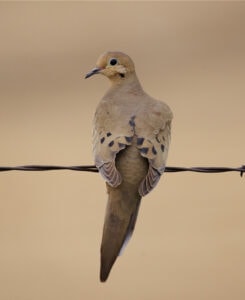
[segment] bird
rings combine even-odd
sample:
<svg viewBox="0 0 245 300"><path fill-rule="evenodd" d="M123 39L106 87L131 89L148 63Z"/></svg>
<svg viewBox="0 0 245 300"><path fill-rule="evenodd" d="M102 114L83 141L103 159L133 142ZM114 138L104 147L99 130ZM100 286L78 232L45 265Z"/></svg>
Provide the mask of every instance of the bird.
<svg viewBox="0 0 245 300"><path fill-rule="evenodd" d="M100 272L100 282L106 281L117 258L121 254L132 235L134 230L142 197L148 194L157 184L165 169L171 134L171 125L173 114L169 106L164 102L153 98L144 91L137 77L133 60L125 53L118 51L108 51L99 56L95 67L84 78L88 78L96 74L102 74L110 80L111 85L100 101L95 112L93 122L93 153L95 165L105 181L108 195L100 253L101 257Z"/></svg>

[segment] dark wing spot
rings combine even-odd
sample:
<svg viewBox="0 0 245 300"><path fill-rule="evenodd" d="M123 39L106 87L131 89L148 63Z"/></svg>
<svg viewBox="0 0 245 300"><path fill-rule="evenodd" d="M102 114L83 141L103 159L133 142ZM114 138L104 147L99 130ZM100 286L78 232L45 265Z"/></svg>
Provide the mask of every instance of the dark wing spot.
<svg viewBox="0 0 245 300"><path fill-rule="evenodd" d="M165 146L162 144L161 145L161 149L163 153L165 149Z"/></svg>
<svg viewBox="0 0 245 300"><path fill-rule="evenodd" d="M152 148L152 152L155 156L157 153L157 152L154 146Z"/></svg>
<svg viewBox="0 0 245 300"><path fill-rule="evenodd" d="M106 136L107 134L107 138L108 137L112 135L112 133L111 132L107 132Z"/></svg>
<svg viewBox="0 0 245 300"><path fill-rule="evenodd" d="M137 144L138 146L142 145L145 139L143 138L137 138Z"/></svg>
<svg viewBox="0 0 245 300"><path fill-rule="evenodd" d="M120 149L125 147L125 144L119 142L118 145Z"/></svg>
<svg viewBox="0 0 245 300"><path fill-rule="evenodd" d="M112 147L114 145L114 141L112 141L107 145L110 147Z"/></svg>
<svg viewBox="0 0 245 300"><path fill-rule="evenodd" d="M105 137L103 137L100 139L100 143L103 144L105 140Z"/></svg>
<svg viewBox="0 0 245 300"><path fill-rule="evenodd" d="M159 144L160 142L158 135L157 137L156 135L156 139Z"/></svg>
<svg viewBox="0 0 245 300"><path fill-rule="evenodd" d="M133 138L134 137L129 137L125 136L125 138L126 142L131 143Z"/></svg>
<svg viewBox="0 0 245 300"><path fill-rule="evenodd" d="M140 149L140 152L144 154L147 154L149 150L149 149L150 148L144 147Z"/></svg>
<svg viewBox="0 0 245 300"><path fill-rule="evenodd" d="M132 116L130 120L129 121L130 126L135 127L135 123L134 119L135 121L135 116Z"/></svg>

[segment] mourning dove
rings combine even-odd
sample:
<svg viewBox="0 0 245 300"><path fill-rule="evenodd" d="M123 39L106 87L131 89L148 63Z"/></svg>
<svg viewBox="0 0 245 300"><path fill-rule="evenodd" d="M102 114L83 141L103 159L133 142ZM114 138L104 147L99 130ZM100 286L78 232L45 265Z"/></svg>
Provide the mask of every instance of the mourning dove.
<svg viewBox="0 0 245 300"><path fill-rule="evenodd" d="M93 128L93 152L96 166L106 182L107 190L109 196L106 211L101 248L101 260L100 279L103 283L108 277L111 269L117 257L132 235L136 221L142 196L146 195L155 187L164 171L169 147L172 113L168 105L161 101L154 99L144 92L136 75L134 64L129 56L121 52L106 52L99 57L95 67L84 78L88 78L95 74L103 74L111 80L111 86L99 103L95 113Z"/></svg>

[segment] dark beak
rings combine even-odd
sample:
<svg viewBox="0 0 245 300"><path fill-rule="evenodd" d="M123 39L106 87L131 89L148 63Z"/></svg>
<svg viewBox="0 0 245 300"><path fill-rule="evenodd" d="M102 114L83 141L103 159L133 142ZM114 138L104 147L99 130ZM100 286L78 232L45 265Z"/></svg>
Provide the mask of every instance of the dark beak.
<svg viewBox="0 0 245 300"><path fill-rule="evenodd" d="M86 74L85 79L86 79L94 75L99 73L101 69L99 68L95 68L93 69L88 73Z"/></svg>

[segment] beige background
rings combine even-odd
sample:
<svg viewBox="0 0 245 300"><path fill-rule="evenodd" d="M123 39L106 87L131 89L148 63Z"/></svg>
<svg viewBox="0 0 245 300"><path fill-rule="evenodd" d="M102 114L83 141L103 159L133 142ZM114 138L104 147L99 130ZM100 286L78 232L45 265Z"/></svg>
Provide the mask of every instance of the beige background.
<svg viewBox="0 0 245 300"><path fill-rule="evenodd" d="M0 3L0 10L0 134L1 138L0 165L43 164L75 165L92 163L91 144L91 124L95 107L109 84L107 80L99 76L87 80L83 79L85 73L93 67L99 55L106 50L122 50L134 59L139 77L146 91L153 96L166 101L175 113L168 165L181 166L239 166L245 163L245 112L245 3L217 2L202 3L187 2L143 3L58 3L45 3ZM0 300L135 299L201 300L206 299L245 299L245 181L237 173L215 174L200 174L190 173L166 174L156 189L143 201L135 233L123 256L119 258L105 284L99 283L99 251L106 199L104 182L97 174L67 171L46 172L8 172L0 174Z"/></svg>

